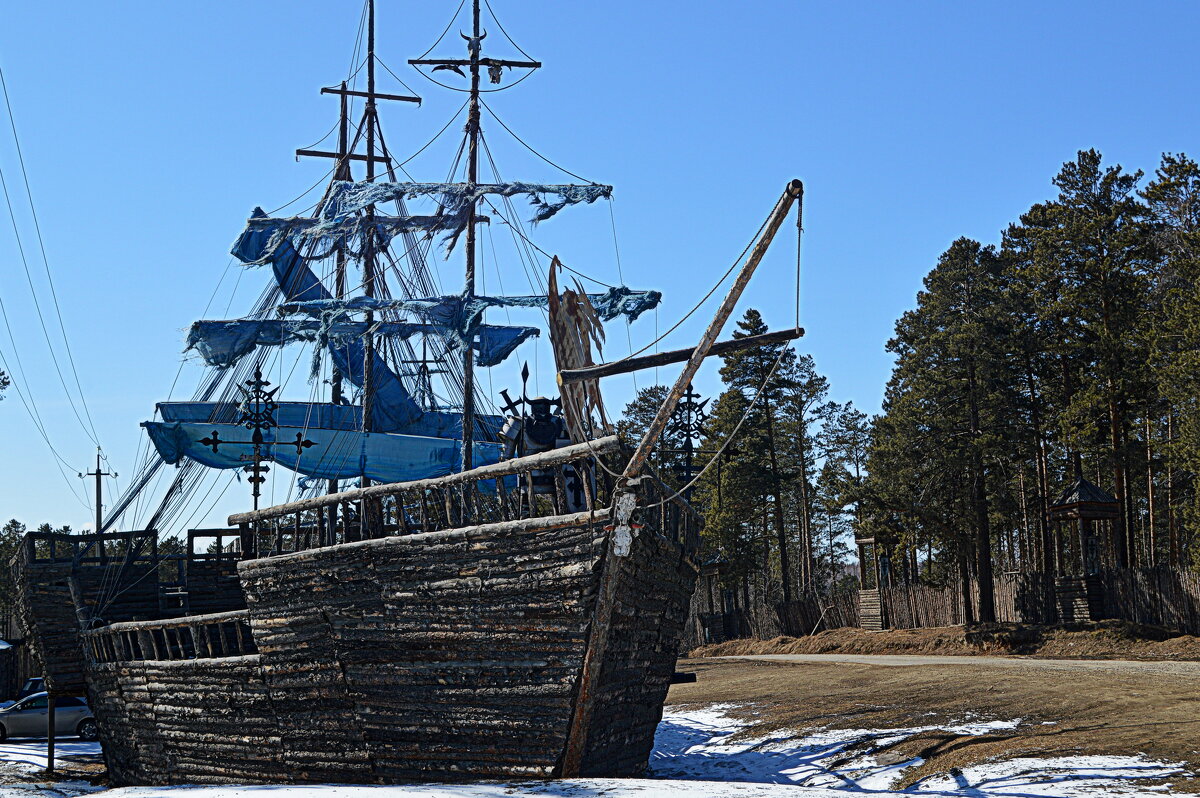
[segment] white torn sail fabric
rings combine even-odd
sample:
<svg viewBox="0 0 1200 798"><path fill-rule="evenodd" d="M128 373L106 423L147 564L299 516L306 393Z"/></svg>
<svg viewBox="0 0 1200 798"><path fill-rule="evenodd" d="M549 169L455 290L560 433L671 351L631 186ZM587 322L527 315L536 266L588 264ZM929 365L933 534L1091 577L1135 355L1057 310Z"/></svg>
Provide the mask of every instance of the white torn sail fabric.
<svg viewBox="0 0 1200 798"><path fill-rule="evenodd" d="M362 256L368 235L373 232L373 246L377 249L386 247L393 237L405 232L446 233L446 249L451 250L469 221L471 208L481 198L487 195L503 196L528 195L536 210L531 221L535 223L547 220L569 205L588 203L611 196L612 186L595 185L515 183L494 184L438 183L393 183L336 181L332 185L317 215L313 217L284 217L252 216L239 241L251 234L264 234L262 251L256 257L242 262L253 266L269 264L286 241L306 260L325 258L341 247L354 257ZM437 214L424 216L391 216L376 212L369 220L362 214L370 207L387 202L433 196L440 206Z"/></svg>
<svg viewBox="0 0 1200 798"><path fill-rule="evenodd" d="M335 321L330 318L335 314L326 313L319 319L272 319L202 320L194 322L189 329L185 351L195 349L209 366L229 367L259 346L282 346L297 342L315 343L320 347L342 347L368 334L390 338L406 339L416 335L436 335L448 339L456 346L461 346L462 338L454 329L435 324L381 321L370 325L362 321ZM490 367L504 361L521 343L540 334L539 328L501 325L480 325L473 345L477 352L479 366ZM319 368L320 348L314 354L314 368Z"/></svg>

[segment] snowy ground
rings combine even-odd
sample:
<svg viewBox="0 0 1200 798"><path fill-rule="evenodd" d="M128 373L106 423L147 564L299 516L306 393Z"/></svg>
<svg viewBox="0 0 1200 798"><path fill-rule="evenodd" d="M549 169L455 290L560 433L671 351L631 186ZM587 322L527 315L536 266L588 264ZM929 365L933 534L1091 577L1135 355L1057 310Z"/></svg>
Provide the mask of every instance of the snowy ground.
<svg viewBox="0 0 1200 798"><path fill-rule="evenodd" d="M803 733L779 731L764 735L743 734L748 724L729 715L733 707L717 705L704 708L666 711L656 738L649 779L583 779L552 782L435 786L301 786L130 788L102 791L81 782L48 784L30 782L0 786L0 798L67 798L93 792L97 798L517 798L521 796L558 798L846 798L850 795L907 795L919 798L1094 798L1101 796L1144 798L1163 795L1167 788L1152 782L1184 775L1182 766L1151 761L1139 756L1078 756L1041 759L1027 758L984 764L927 779L897 794L888 791L906 770L921 764L919 759L900 760L882 749L917 733L939 730L971 736L1016 728L1021 721L974 721L886 730L832 730ZM0 744L0 760L8 773L23 769L29 774L45 764L44 743ZM59 744L65 756L95 756L95 743Z"/></svg>

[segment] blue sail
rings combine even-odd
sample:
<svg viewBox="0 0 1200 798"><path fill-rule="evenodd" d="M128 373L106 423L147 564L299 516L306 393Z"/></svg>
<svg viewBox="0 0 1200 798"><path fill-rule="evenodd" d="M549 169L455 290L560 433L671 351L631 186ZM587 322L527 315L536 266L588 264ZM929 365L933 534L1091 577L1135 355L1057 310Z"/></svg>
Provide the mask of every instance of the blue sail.
<svg viewBox="0 0 1200 798"><path fill-rule="evenodd" d="M452 438L386 433L365 433L358 431L282 425L264 432L264 454L279 465L309 477L324 479L348 479L364 476L379 482L399 482L443 476L456 472L461 460L461 440ZM225 469L244 468L248 462L242 457L251 453L252 448L247 442L251 434L244 427L233 424L165 421L142 423L157 450L167 464L174 464L186 457L210 468ZM476 466L499 462L502 456L502 445L476 441L473 452ZM199 441L218 432L221 442L216 451ZM300 450L292 443L298 434L316 445Z"/></svg>
<svg viewBox="0 0 1200 798"><path fill-rule="evenodd" d="M290 241L272 241L271 231L253 229L251 225L235 242L231 254L246 263L260 262L269 246L274 250L270 261L276 280L284 296L290 301L329 300L332 296L304 261ZM371 429L383 432L415 432L419 434L439 434L435 431L423 429L422 419L423 411L408 393L399 379L387 366L382 357L375 352L372 363L372 408ZM362 339L353 339L344 346L329 347L331 359L346 378L361 389L364 385L365 348ZM267 214L260 208L255 208L252 218L264 218Z"/></svg>

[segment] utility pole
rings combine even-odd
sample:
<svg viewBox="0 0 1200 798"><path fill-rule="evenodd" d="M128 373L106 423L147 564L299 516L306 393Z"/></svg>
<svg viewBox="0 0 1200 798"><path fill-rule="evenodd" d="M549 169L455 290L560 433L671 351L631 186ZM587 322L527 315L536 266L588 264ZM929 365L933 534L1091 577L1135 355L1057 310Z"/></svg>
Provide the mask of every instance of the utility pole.
<svg viewBox="0 0 1200 798"><path fill-rule="evenodd" d="M102 526L102 478L106 476L116 477L120 476L115 472L107 472L102 470L102 456L101 449L97 447L95 471L79 473L78 478L95 477L95 524L93 533L100 534Z"/></svg>

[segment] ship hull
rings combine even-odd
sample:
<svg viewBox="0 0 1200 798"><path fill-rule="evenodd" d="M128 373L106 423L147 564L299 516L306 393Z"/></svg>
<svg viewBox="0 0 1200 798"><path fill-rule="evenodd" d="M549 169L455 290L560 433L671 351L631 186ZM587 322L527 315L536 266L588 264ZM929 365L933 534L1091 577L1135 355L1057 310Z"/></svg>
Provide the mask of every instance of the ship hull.
<svg viewBox="0 0 1200 798"><path fill-rule="evenodd" d="M87 682L114 784L149 785L215 782L340 782L371 783L553 777L565 775L634 776L646 766L674 666L696 571L687 545L642 528L627 556L614 558L609 551L606 512L542 518L375 539L242 562L238 571L246 596L247 641L235 644L224 615L225 631L204 630L204 618L192 619L188 658L174 659L170 639L146 624L121 636L120 626L88 633ZM595 635L595 620L605 595L610 596L604 635ZM583 666L589 654L601 667L591 672ZM189 645L179 634L174 638L182 655Z"/></svg>

